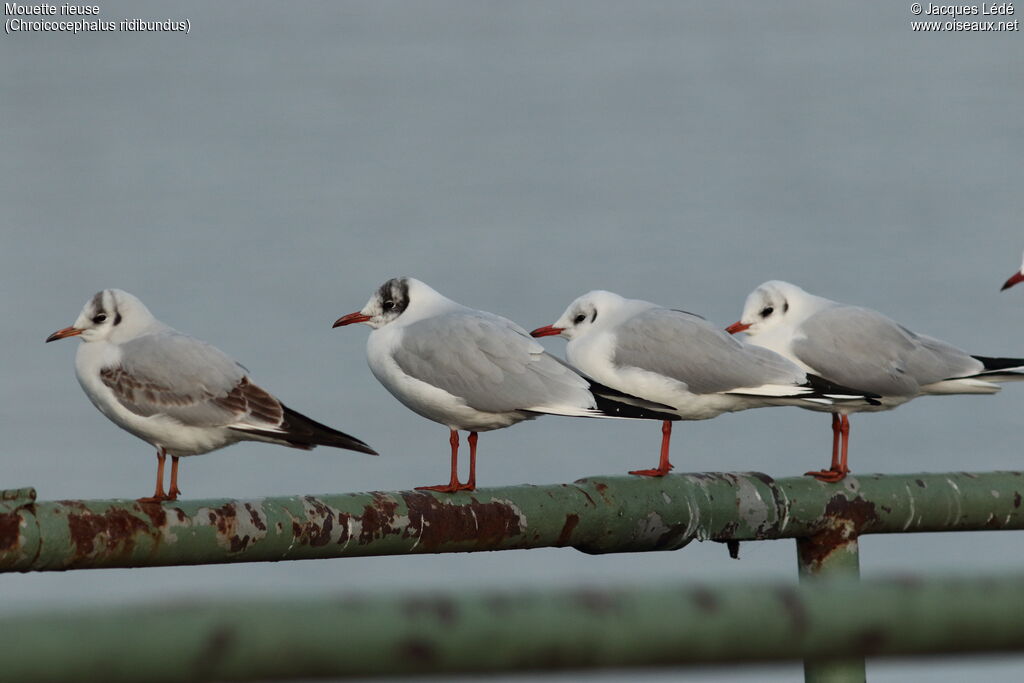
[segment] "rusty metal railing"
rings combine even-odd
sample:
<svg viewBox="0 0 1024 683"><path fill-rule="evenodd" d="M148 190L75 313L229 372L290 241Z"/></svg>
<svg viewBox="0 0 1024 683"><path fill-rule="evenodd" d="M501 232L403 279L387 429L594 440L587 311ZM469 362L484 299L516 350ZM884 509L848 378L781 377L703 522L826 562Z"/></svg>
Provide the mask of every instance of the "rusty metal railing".
<svg viewBox="0 0 1024 683"><path fill-rule="evenodd" d="M965 579L822 581L807 584L677 585L625 590L592 589L533 592L470 592L459 595L321 595L313 599L224 601L182 604L180 600L123 608L5 618L5 637L0 640L0 678L6 681L161 682L280 680L407 675L488 673L573 668L584 669L828 659L850 657L993 652L1024 649L1024 623L1020 618L1024 592L1024 575Z"/></svg>
<svg viewBox="0 0 1024 683"><path fill-rule="evenodd" d="M570 484L479 489L471 493L447 494L413 491L357 493L233 500L186 500L160 505L125 500L37 501L32 488L0 492L0 571L38 571L114 567L157 566L570 546L587 553L675 550L696 539L729 542L790 538L801 539L799 557L805 573L827 572L837 552L850 554L852 541L863 534L1024 528L1024 474L1018 472L962 473L850 476L840 485L824 484L808 477L775 479L760 473L716 473L675 475L657 479L626 477L588 478Z"/></svg>
<svg viewBox="0 0 1024 683"><path fill-rule="evenodd" d="M161 505L122 500L39 502L31 488L0 492L0 571L41 571L112 567L136 567L569 546L588 553L676 550L695 540L715 540L734 545L741 541L795 538L802 585L815 592L818 577L858 577L858 537L864 534L1007 529L1024 529L1024 472L962 473L850 476L839 484L826 484L807 477L775 479L760 473L714 473L673 475L658 479L627 477L589 478L571 484L483 489L455 495L407 491L229 500L178 501ZM802 650L807 681L863 681L865 649L831 649L828 657ZM831 631L842 630L849 616L840 609L819 616Z"/></svg>

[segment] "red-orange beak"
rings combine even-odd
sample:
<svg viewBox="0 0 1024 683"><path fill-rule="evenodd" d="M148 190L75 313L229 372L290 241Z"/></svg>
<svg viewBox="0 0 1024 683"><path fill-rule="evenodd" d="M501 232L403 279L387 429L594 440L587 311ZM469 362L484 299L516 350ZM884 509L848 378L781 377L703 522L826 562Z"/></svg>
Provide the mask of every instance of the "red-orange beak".
<svg viewBox="0 0 1024 683"><path fill-rule="evenodd" d="M351 324L365 322L372 318L359 312L355 312L346 315L336 320L332 327L335 328Z"/></svg>
<svg viewBox="0 0 1024 683"><path fill-rule="evenodd" d="M1018 271L1005 282L1000 291L1006 290L1016 284L1024 281L1024 273Z"/></svg>
<svg viewBox="0 0 1024 683"><path fill-rule="evenodd" d="M84 330L70 326L52 333L45 341L46 343L61 339L68 337L80 335Z"/></svg>
<svg viewBox="0 0 1024 683"><path fill-rule="evenodd" d="M552 336L561 334L564 328L559 328L552 325L547 325L536 329L531 332L531 336L537 338L545 336Z"/></svg>
<svg viewBox="0 0 1024 683"><path fill-rule="evenodd" d="M724 329L730 334L735 334L746 330L752 325L748 324L744 324L738 321Z"/></svg>

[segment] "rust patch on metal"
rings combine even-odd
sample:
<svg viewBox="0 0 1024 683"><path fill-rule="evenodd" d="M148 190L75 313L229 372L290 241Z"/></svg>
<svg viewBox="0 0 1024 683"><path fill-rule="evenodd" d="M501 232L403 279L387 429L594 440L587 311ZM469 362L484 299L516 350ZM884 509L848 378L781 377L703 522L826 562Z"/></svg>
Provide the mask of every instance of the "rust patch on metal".
<svg viewBox="0 0 1024 683"><path fill-rule="evenodd" d="M396 535L401 533L400 529L396 528L395 521L398 505L397 501L382 493L372 492L373 502L365 506L361 518L361 528L358 543L364 545L389 535Z"/></svg>
<svg viewBox="0 0 1024 683"><path fill-rule="evenodd" d="M408 618L425 617L435 619L442 624L448 626L454 625L458 621L457 606L453 600L441 596L435 597L409 598L403 602L403 611Z"/></svg>
<svg viewBox="0 0 1024 683"><path fill-rule="evenodd" d="M137 507L150 519L151 524L157 527L164 527L167 521L166 512L163 506L159 503L139 503Z"/></svg>
<svg viewBox="0 0 1024 683"><path fill-rule="evenodd" d="M806 608L796 591L792 588L788 587L783 587L776 590L776 596L790 620L795 633L800 636L804 635L807 631L809 626L809 617L807 613Z"/></svg>
<svg viewBox="0 0 1024 683"><path fill-rule="evenodd" d="M719 608L719 600L712 591L705 588L697 588L690 591L691 598L696 607L702 612L709 613L717 612Z"/></svg>
<svg viewBox="0 0 1024 683"><path fill-rule="evenodd" d="M887 641L886 635L884 629L877 627L866 629L855 638L860 646L859 651L868 657L882 652Z"/></svg>
<svg viewBox="0 0 1024 683"><path fill-rule="evenodd" d="M20 515L16 512L4 513L0 515L0 551L9 551L17 548L20 544Z"/></svg>
<svg viewBox="0 0 1024 683"><path fill-rule="evenodd" d="M203 679L210 677L218 671L220 664L228 654L237 639L237 635L233 628L226 626L218 626L210 635L197 655L194 661L194 669L196 673L196 678Z"/></svg>
<svg viewBox="0 0 1024 683"><path fill-rule="evenodd" d="M397 645L397 654L399 658L421 664L433 664L438 660L438 656L435 646L428 640L416 638L409 638L401 641Z"/></svg>
<svg viewBox="0 0 1024 683"><path fill-rule="evenodd" d="M75 546L75 560L90 557L98 550L103 549L109 554L119 553L128 555L134 548L137 540L148 534L155 543L160 531L151 529L145 521L121 508L113 508L102 514L96 514L86 510L83 514L69 513L67 520L70 537ZM84 510L86 506L79 506Z"/></svg>
<svg viewBox="0 0 1024 683"><path fill-rule="evenodd" d="M232 552L240 552L266 535L257 532L266 530L266 526L260 514L258 509L248 503L244 504L247 514L243 513L239 517L240 507L234 502L228 502L217 508L207 509L207 517L211 526L215 528L218 544Z"/></svg>
<svg viewBox="0 0 1024 683"><path fill-rule="evenodd" d="M327 545L330 541L331 532L334 525L334 514L328 506L313 496L303 496L303 502L319 515L322 521L318 523L308 517L304 520L292 520L292 534L300 544L316 547Z"/></svg>
<svg viewBox="0 0 1024 683"><path fill-rule="evenodd" d="M725 524L718 533L714 534L711 540L715 540L724 542L732 539L739 528L739 521L733 520Z"/></svg>
<svg viewBox="0 0 1024 683"><path fill-rule="evenodd" d="M580 607L585 610L597 614L606 614L618 612L621 607L620 602L615 595L606 591L594 590L576 590L571 595L571 600Z"/></svg>
<svg viewBox="0 0 1024 683"><path fill-rule="evenodd" d="M475 549L495 548L508 538L519 536L524 533L520 520L521 513L512 503L497 501L481 503L474 496L469 503L458 504L442 502L433 495L417 492L403 492L402 496L407 507L409 516L408 535L421 539L418 547L429 553L443 547L451 551L453 545L472 541Z"/></svg>
<svg viewBox="0 0 1024 683"><path fill-rule="evenodd" d="M570 539L573 531L579 523L579 516L576 514L568 514L564 525L557 540L555 546L562 547L569 545Z"/></svg>
<svg viewBox="0 0 1024 683"><path fill-rule="evenodd" d="M266 524L259 514L259 512L249 503L245 503L245 508L249 513L252 524L258 529L265 532L267 529Z"/></svg>
<svg viewBox="0 0 1024 683"><path fill-rule="evenodd" d="M868 527L879 520L875 504L860 497L849 500L839 492L826 505L818 532L807 538L799 539L798 550L802 564L814 570L827 560L832 553L854 540Z"/></svg>

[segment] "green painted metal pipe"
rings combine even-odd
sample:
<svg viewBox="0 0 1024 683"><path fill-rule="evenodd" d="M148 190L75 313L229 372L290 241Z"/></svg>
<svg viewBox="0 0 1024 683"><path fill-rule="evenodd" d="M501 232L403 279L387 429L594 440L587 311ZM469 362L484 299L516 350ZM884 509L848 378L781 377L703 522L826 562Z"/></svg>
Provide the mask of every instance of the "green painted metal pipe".
<svg viewBox="0 0 1024 683"><path fill-rule="evenodd" d="M931 580L820 581L799 585L672 586L623 590L576 590L396 596L321 596L313 600L252 600L199 604L163 603L99 611L6 617L0 651L5 681L231 681L443 673L448 674L571 668L636 667L872 656L1024 651L1024 574L1005 577Z"/></svg>
<svg viewBox="0 0 1024 683"><path fill-rule="evenodd" d="M826 484L805 476L775 480L761 473L675 474L658 479L631 477L589 478L570 484L480 489L472 493L446 494L412 491L357 493L236 500L190 500L158 505L123 500L38 502L31 488L0 493L0 571L62 570L84 568L155 566L568 546L592 553L678 549L693 540L737 541L805 537L814 542L803 544L802 560L809 568L827 560L834 549L860 534L1024 528L1024 474L1019 472L849 476L840 484Z"/></svg>

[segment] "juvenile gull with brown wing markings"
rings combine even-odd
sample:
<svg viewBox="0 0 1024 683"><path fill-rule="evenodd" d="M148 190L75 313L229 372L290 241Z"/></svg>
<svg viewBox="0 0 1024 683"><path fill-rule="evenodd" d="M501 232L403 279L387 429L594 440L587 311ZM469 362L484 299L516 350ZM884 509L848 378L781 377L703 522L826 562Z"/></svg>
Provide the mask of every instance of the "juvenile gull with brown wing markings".
<svg viewBox="0 0 1024 683"><path fill-rule="evenodd" d="M176 499L178 495L177 476L179 457L201 454L245 440L268 442L307 450L323 445L375 454L365 443L295 412L252 381L243 367L213 346L175 330L157 320L139 299L121 290L109 289L97 293L86 305L74 325L52 333L46 342L77 335L84 341L76 355L76 375L81 386L94 405L115 424L156 447L158 462L156 488L153 497L139 499L145 503ZM170 490L165 494L163 487L163 470L167 453L172 456Z"/></svg>

